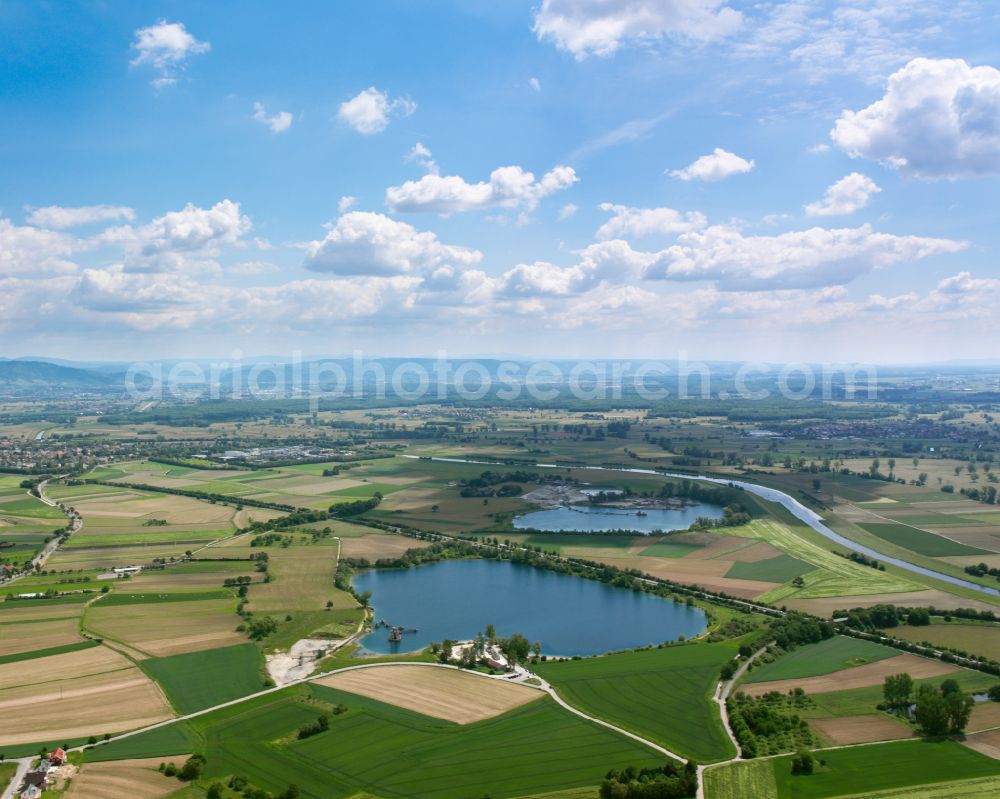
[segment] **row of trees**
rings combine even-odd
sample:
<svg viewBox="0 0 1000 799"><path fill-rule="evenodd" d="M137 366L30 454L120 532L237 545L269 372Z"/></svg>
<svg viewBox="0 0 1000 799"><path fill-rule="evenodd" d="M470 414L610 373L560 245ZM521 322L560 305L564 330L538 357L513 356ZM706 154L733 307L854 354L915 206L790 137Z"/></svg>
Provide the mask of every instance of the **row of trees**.
<svg viewBox="0 0 1000 799"><path fill-rule="evenodd" d="M684 764L669 762L658 768L637 769L631 766L626 769L609 771L600 785L599 794L602 799L683 799L696 796L698 786L697 765L692 761L688 761Z"/></svg>

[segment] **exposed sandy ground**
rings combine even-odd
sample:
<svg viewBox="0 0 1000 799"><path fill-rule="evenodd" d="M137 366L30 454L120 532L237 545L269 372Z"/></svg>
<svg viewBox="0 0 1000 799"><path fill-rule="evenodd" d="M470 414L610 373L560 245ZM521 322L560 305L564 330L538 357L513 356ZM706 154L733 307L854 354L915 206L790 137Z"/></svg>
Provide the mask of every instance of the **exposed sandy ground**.
<svg viewBox="0 0 1000 799"><path fill-rule="evenodd" d="M882 714L873 714L838 718L820 719L810 719L807 724L832 745L844 745L916 737L916 732L911 728Z"/></svg>
<svg viewBox="0 0 1000 799"><path fill-rule="evenodd" d="M868 607L882 603L890 603L902 606L931 606L942 609L973 608L980 610L997 611L995 606L973 599L955 596L938 590L929 589L924 591L904 592L855 596L827 597L811 599L798 599L790 598L781 602L789 608L825 617L831 616L835 610L859 607Z"/></svg>
<svg viewBox="0 0 1000 799"><path fill-rule="evenodd" d="M23 686L0 691L0 716L3 720L3 727L0 731L0 746L44 740L62 740L127 730L155 723L172 717L172 712L158 687L136 667L36 685Z"/></svg>
<svg viewBox="0 0 1000 799"><path fill-rule="evenodd" d="M752 696L759 696L772 691L787 692L796 688L801 688L807 693L826 693L873 685L879 685L883 683L885 676L907 672L915 679L939 676L959 671L958 667L935 660L905 653L894 657L820 676L770 681L743 685L740 690Z"/></svg>
<svg viewBox="0 0 1000 799"><path fill-rule="evenodd" d="M1000 760L1000 730L993 730L988 732L982 732L976 733L966 736L963 742L966 746L992 758Z"/></svg>
<svg viewBox="0 0 1000 799"><path fill-rule="evenodd" d="M131 668L132 664L124 657L103 646L98 646L73 652L0 665L0 691L22 686L86 676Z"/></svg>
<svg viewBox="0 0 1000 799"><path fill-rule="evenodd" d="M430 542L394 535L370 534L359 537L341 539L341 556L347 558L365 558L373 561L382 558L392 558L400 556L407 550L429 546Z"/></svg>
<svg viewBox="0 0 1000 799"><path fill-rule="evenodd" d="M0 656L16 653L33 651L75 643L81 640L78 630L78 622L74 617L58 620L19 624L0 625Z"/></svg>
<svg viewBox="0 0 1000 799"><path fill-rule="evenodd" d="M70 788L64 795L64 799L149 799L161 799L177 791L179 787L177 779L166 777L157 771L161 762L173 762L179 766L187 758L186 754L167 758L154 758L86 764L72 781Z"/></svg>
<svg viewBox="0 0 1000 799"><path fill-rule="evenodd" d="M499 680L479 677L456 670L421 666L400 665L361 669L339 673L316 681L320 684L362 695L433 717L466 724L493 717L539 698L545 694L533 689Z"/></svg>
<svg viewBox="0 0 1000 799"><path fill-rule="evenodd" d="M317 662L325 652L339 642L333 639L301 639L293 644L288 652L278 652L266 657L267 669L269 674L277 686L283 686L293 681L307 677L315 670Z"/></svg>

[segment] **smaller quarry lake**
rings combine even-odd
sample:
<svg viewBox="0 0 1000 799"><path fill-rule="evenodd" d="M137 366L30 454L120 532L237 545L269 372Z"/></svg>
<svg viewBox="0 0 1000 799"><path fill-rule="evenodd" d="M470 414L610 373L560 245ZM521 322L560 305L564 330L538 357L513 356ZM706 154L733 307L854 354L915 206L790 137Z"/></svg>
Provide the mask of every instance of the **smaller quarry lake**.
<svg viewBox="0 0 1000 799"><path fill-rule="evenodd" d="M357 574L352 583L359 592L370 591L375 620L418 630L395 643L389 641L389 630L381 626L360 640L364 649L381 654L419 650L435 641L470 639L492 622L501 638L519 631L531 641L541 641L543 653L568 656L601 653L698 635L706 629L706 615L698 608L590 580L503 561L471 559L438 562L407 569L371 570Z"/></svg>
<svg viewBox="0 0 1000 799"><path fill-rule="evenodd" d="M678 508L666 509L645 508L640 510L647 515L639 516L639 509L625 509L602 506L575 505L531 512L515 518L513 524L516 529L530 529L549 532L606 532L618 530L628 530L645 534L658 530L665 532L687 529L699 516L718 519L723 517L723 507L701 503Z"/></svg>

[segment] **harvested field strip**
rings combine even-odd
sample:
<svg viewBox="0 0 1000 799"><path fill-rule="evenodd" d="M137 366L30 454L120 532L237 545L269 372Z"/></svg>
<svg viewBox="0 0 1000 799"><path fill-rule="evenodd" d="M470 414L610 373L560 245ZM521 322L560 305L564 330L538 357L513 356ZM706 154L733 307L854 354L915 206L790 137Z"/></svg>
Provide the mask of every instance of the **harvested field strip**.
<svg viewBox="0 0 1000 799"><path fill-rule="evenodd" d="M131 668L132 664L125 658L103 646L97 646L65 653L55 654L34 660L29 669L17 662L0 665L0 691L12 688L70 679L75 677L99 674Z"/></svg>
<svg viewBox="0 0 1000 799"><path fill-rule="evenodd" d="M0 657L41 649L54 648L76 643L81 640L77 619L67 618L29 624L0 625Z"/></svg>
<svg viewBox="0 0 1000 799"><path fill-rule="evenodd" d="M938 661L906 653L890 658L821 676L779 680L743 684L740 689L749 695L758 696L774 690L784 693L801 687L807 694L831 692L872 685L881 685L885 676L906 672L915 679L933 677L960 671L958 667Z"/></svg>
<svg viewBox="0 0 1000 799"><path fill-rule="evenodd" d="M92 799L96 797L103 799L160 799L176 792L178 788L176 780L165 776L157 770L163 761L160 757L142 760L127 760L114 763L88 763L73 779L69 789L64 793L64 799ZM183 758L177 758L178 765Z"/></svg>
<svg viewBox="0 0 1000 799"><path fill-rule="evenodd" d="M823 719L814 719L809 721L809 725L829 746L847 745L909 738L916 737L917 733L913 728L884 714L875 714Z"/></svg>
<svg viewBox="0 0 1000 799"><path fill-rule="evenodd" d="M536 690L498 680L475 676L455 670L426 666L402 666L375 667L343 672L318 680L318 684L362 695L393 705L460 724L468 724L495 716L540 698L545 694Z"/></svg>
<svg viewBox="0 0 1000 799"><path fill-rule="evenodd" d="M88 640L66 645L2 656L0 656L0 665L68 653L90 648L101 645L98 641Z"/></svg>
<svg viewBox="0 0 1000 799"><path fill-rule="evenodd" d="M23 684L0 689L0 716L5 720L0 734L0 746L41 741L55 741L114 732L139 727L169 718L172 714L163 696L154 683L126 660L103 648L49 658L34 663L33 684L24 685L24 675L17 681ZM72 676L65 674L65 660L47 670L43 661L87 656L93 651L102 650L125 666L112 670L80 676L74 667ZM20 664L9 664L0 670L18 668ZM55 678L61 671L64 675L62 679ZM6 684L13 682L8 675Z"/></svg>
<svg viewBox="0 0 1000 799"><path fill-rule="evenodd" d="M752 671L744 682L755 683L777 680L820 676L865 664L896 657L900 654L898 650L869 641L839 635L818 643L801 646L774 661Z"/></svg>
<svg viewBox="0 0 1000 799"><path fill-rule="evenodd" d="M965 730L974 732L996 728L1000 728L1000 704L992 701L977 703L974 707L968 724Z"/></svg>
<svg viewBox="0 0 1000 799"><path fill-rule="evenodd" d="M347 558L365 558L372 561L382 558L396 558L408 550L430 546L429 542L392 535L370 534L359 537L345 538L341 540L341 556Z"/></svg>
<svg viewBox="0 0 1000 799"><path fill-rule="evenodd" d="M223 600L181 601L122 605L105 607L99 602L89 608L85 618L85 627L94 634L133 647L154 657L171 655L245 643L247 639L234 630L241 620L234 613L235 599Z"/></svg>
<svg viewBox="0 0 1000 799"><path fill-rule="evenodd" d="M964 741L964 745L993 759L1000 760L1000 730L990 730L992 731L979 732L967 735Z"/></svg>

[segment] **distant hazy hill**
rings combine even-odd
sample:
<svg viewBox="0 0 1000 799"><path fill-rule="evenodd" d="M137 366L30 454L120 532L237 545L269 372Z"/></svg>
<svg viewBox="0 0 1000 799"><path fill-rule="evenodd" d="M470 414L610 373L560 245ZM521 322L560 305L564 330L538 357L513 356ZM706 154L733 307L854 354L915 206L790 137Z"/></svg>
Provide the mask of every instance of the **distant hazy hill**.
<svg viewBox="0 0 1000 799"><path fill-rule="evenodd" d="M111 376L87 370L42 361L0 360L0 386L26 386L103 387L114 381Z"/></svg>

